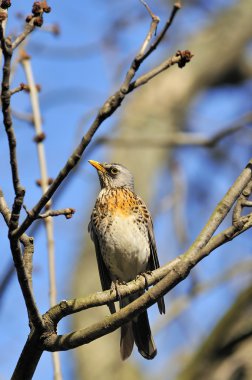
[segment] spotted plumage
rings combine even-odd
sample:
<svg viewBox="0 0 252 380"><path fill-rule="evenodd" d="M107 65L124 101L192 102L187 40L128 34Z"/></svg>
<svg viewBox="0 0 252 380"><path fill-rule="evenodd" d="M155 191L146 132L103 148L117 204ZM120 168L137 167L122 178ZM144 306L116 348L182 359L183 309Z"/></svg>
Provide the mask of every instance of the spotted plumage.
<svg viewBox="0 0 252 380"><path fill-rule="evenodd" d="M104 290L110 289L112 282L120 281L127 282L134 279L137 275L149 270L153 270L159 267L152 222L150 214L143 200L134 193L134 183L132 174L124 166L117 164L101 164L95 161L89 161L97 170L101 186L101 190L97 198L91 217L89 228L90 233L95 245L98 266L102 288ZM135 341L141 355L148 359L154 358L157 351L151 333L146 310L132 321L122 327L121 332L121 342L120 346L122 359L126 359L131 353ZM120 302L120 307L124 307L138 297L144 292L140 292L125 299ZM158 306L161 314L165 312L165 308L163 299L158 300ZM110 312L115 312L115 307L113 303L109 303Z"/></svg>

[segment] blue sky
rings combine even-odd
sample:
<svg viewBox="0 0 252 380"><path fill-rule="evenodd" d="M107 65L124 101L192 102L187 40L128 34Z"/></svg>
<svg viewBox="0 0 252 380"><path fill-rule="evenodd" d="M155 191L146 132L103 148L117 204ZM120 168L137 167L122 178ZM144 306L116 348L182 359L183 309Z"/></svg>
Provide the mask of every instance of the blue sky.
<svg viewBox="0 0 252 380"><path fill-rule="evenodd" d="M47 137L45 144L50 176L55 177L82 135L87 129L97 109L118 85L127 66L140 44L150 23L138 1L119 2L95 0L84 2L80 0L71 2L53 1L51 14L45 15L45 25L57 22L62 32L57 37L38 29L29 39L27 50L31 55L35 79L41 86L40 103L44 122L43 127ZM177 149L175 155L185 172L188 185L188 199L186 223L190 231L190 242L195 237L215 206L249 159L249 153L240 139L229 153L232 168L214 158L208 150L197 148ZM80 163L78 175L74 177L63 196L56 203L56 208L73 207L78 211L71 221L61 217L55 219L55 229L58 299L68 298L70 294L69 283L65 280L76 263L79 251L73 252L71 247L82 243L83 218L89 212L83 199L93 199L97 186L96 175L87 163L87 156ZM251 81L238 87L234 86L212 89L198 95L188 111L188 129L207 133L215 131L236 119L250 108L247 95L251 90ZM0 324L2 328L0 348L0 380L8 379L20 353L29 330L23 301L16 279L13 280L1 305ZM25 203L28 208L32 207L40 196L40 190L34 183L39 176L36 148L32 140L34 133L31 127L15 118L14 123L17 139L21 181L27 190ZM215 292L194 301L189 321L198 324L204 335L224 310L232 302L235 292L224 286ZM34 274L34 289L42 313L48 309L48 285L45 231L41 227L35 241ZM162 367L166 356L189 341L195 346L199 341L188 333L188 338L184 337L182 317L169 326L169 341L167 345L167 335L158 334L157 343L162 349L158 360ZM185 34L194 33L210 20L209 14L199 7L192 7L180 12L183 28L174 28L177 41L182 40ZM0 128L0 183L7 201L11 205L13 194L10 178L9 160L5 132ZM174 233L170 213L158 215L155 221L157 243L162 255L167 245L166 236ZM222 252L202 262L196 270L197 276L207 279L218 273L222 262ZM15 18L16 12L30 13L32 2L27 1L10 7L8 29L10 33L22 27L22 23ZM33 379L52 378L50 354L45 352ZM22 93L14 96L12 106L15 111L30 112L29 96ZM1 236L0 250L2 257L0 276L8 265L10 256L7 238ZM207 192L210 185L214 189L205 201L203 211L199 193L195 189L198 177L205 170L201 192ZM62 353L64 379L71 379L73 364L71 358L72 353ZM110 31L111 24L122 14L129 14L129 25L121 29L116 26L112 35ZM224 258L229 266L239 258L238 249L241 240L233 241L233 255ZM103 134L113 126L122 111L120 110L102 126L97 135ZM171 191L171 185L166 173L160 172L156 177L157 197L161 190L159 184L160 177L166 182L166 190ZM166 18L165 7L151 0L150 5L154 7L163 22ZM182 284L167 298L168 302L188 288L190 281ZM19 66L13 82L13 88L24 80L23 69ZM92 157L106 160L107 149L99 148ZM244 257L250 257L251 243L243 239ZM201 319L204 314L206 298L208 307L215 311L210 317ZM182 248L174 240L171 244L174 255L181 253ZM223 0L218 6L224 6L233 2ZM3 222L0 218L0 231L6 230ZM224 141L220 148L226 150L229 144ZM148 372L152 367L144 362L144 367ZM216 12L216 2L211 2L215 5L211 11ZM153 57L147 67L158 58ZM113 44L108 53L107 44ZM222 299L222 309L217 308ZM224 246L220 251L230 250ZM238 283L236 291L242 285Z"/></svg>

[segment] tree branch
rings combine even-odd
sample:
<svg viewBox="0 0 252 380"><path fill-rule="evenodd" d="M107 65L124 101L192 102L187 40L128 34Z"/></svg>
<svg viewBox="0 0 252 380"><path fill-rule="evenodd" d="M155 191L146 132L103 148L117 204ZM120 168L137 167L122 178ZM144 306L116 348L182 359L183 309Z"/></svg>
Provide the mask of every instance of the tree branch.
<svg viewBox="0 0 252 380"><path fill-rule="evenodd" d="M174 4L169 18L165 25L159 34L156 38L156 39L146 52L142 55L141 60L141 62L147 58L158 46L164 37L166 33L172 24L173 21L179 9L180 11L181 7L180 1L178 1Z"/></svg>
<svg viewBox="0 0 252 380"><path fill-rule="evenodd" d="M51 198L55 192L71 171L78 163L88 145L91 141L94 135L102 123L110 116L114 113L121 104L127 94L133 90L130 86L137 87L134 82L130 83L129 81L133 78L140 64L135 64L137 58L134 59L119 90L114 93L113 95L108 98L100 109L94 121L88 131L72 154L51 185L31 211L19 228L15 231L14 236L17 238L21 236L33 222L35 220L42 209ZM176 63L182 67L192 56L190 52L186 51L177 53L176 57L172 57L170 64L174 60L176 61L172 64ZM170 67L169 63L166 68Z"/></svg>
<svg viewBox="0 0 252 380"><path fill-rule="evenodd" d="M216 248L225 243L252 227L252 213L243 229L238 231L233 226L227 229L210 240L208 245L200 250L195 256L187 252L165 266L154 271L150 274L146 273L145 275L150 286L156 284L135 301L126 307L118 311L114 314L95 324L87 328L72 332L68 334L58 335L50 330L50 332L44 334L43 346L45 350L52 351L62 351L72 349L84 344L86 344L107 334L114 331L122 325L128 322L137 315L147 308L153 305L160 296L167 293L187 277L193 267ZM118 296L115 291L108 291L97 293L86 298L64 301L49 310L43 317L46 325L55 327L59 320L68 315L93 307L104 305L111 301L118 301ZM120 297L123 298L138 291L146 286L145 279L140 277L136 280L129 283L125 286L120 286Z"/></svg>
<svg viewBox="0 0 252 380"><path fill-rule="evenodd" d="M35 300L33 296L32 285L32 268L33 245L33 239L25 234L23 234L20 240L24 247L23 258L19 242L14 239L10 239L11 251L19 282L22 291L30 321L34 327L37 327L40 332L43 327L43 322L40 314L37 308ZM8 227L11 220L11 213L5 200L2 190L0 188L0 212L3 216Z"/></svg>
<svg viewBox="0 0 252 380"><path fill-rule="evenodd" d="M32 10L32 14L28 16L27 16L25 25L24 30L13 42L12 46L13 50L17 48L27 37L29 34L33 32L36 27L41 27L43 24L43 13L48 13L52 10L48 6L46 1L35 1L33 5Z"/></svg>
<svg viewBox="0 0 252 380"><path fill-rule="evenodd" d="M25 192L25 189L21 186L18 171L17 157L16 150L16 139L12 123L10 104L10 99L11 95L10 88L10 75L11 69L12 47L10 39L5 39L3 27L1 21L0 26L0 34L1 46L4 58L3 72L2 87L1 97L2 105L3 121L8 140L9 148L11 170L12 174L12 178L15 194L15 198L12 209L12 213L9 225L10 232L18 227L18 222Z"/></svg>
<svg viewBox="0 0 252 380"><path fill-rule="evenodd" d="M64 301L52 308L43 316L45 323L50 325L50 333L44 333L44 348L50 351L71 349L83 344L85 344L106 334L113 331L140 313L148 307L154 304L160 297L164 295L180 282L186 278L194 266L216 248L232 239L248 229L252 227L252 214L242 217L243 227L238 230L234 225L213 237L212 236L229 211L240 194L250 181L252 176L252 160L246 167L215 209L207 223L198 237L189 249L185 253L163 267L153 271L151 275L147 274L148 285L157 284L136 300L126 307L102 321L82 330L76 331L63 335L57 335L55 331L55 327L59 320L63 317L91 307L98 306L109 302L118 300L116 292L111 290L93 295L83 299ZM146 287L145 278L138 278L138 279L120 287L120 297L122 298ZM54 327L54 333L51 332Z"/></svg>
<svg viewBox="0 0 252 380"><path fill-rule="evenodd" d="M170 147L183 146L205 147L209 148L213 147L224 138L230 135L239 131L252 123L252 112L243 117L239 120L215 133L209 137L199 133L179 132L175 132L165 138L160 139L154 138L134 138L129 139L121 138L112 138L104 136L100 137L96 139L93 145L107 144L112 145L123 147L127 147L127 149L133 148L137 146L141 149L152 147L161 148L165 149Z"/></svg>
<svg viewBox="0 0 252 380"><path fill-rule="evenodd" d="M1 191L1 211L3 214L9 228L9 233L10 245L13 259L16 269L19 282L26 305L29 318L32 324L40 329L42 328L43 324L41 317L39 313L32 293L31 282L31 274L26 272L19 241L12 236L12 231L17 228L21 209L25 192L24 188L21 186L18 171L16 151L16 140L12 122L10 106L10 99L11 95L10 90L10 68L13 48L10 39L5 39L4 34L2 22L0 24L0 34L1 46L4 58L3 73L1 98L2 102L2 106L3 120L8 140L10 157L10 161L12 176L12 178L15 194L11 215L3 197L3 193ZM21 240L24 242L25 253L30 245L27 238L24 235Z"/></svg>
<svg viewBox="0 0 252 380"><path fill-rule="evenodd" d="M73 214L75 213L75 209L71 208L64 208L66 209L53 210L49 210L46 212L42 214L39 214L38 218L44 218L42 219L49 217L53 217L61 215L63 215L68 219L72 218Z"/></svg>
<svg viewBox="0 0 252 380"><path fill-rule="evenodd" d="M11 380L27 380L32 379L37 366L43 352L43 350L39 344L39 334L34 331L32 331L29 336L23 349L11 378Z"/></svg>
<svg viewBox="0 0 252 380"><path fill-rule="evenodd" d="M38 89L35 83L31 62L31 58L23 51L21 62L23 66L27 81L33 113L34 127L36 135L34 139L37 149L38 158L40 169L42 194L45 194L47 190L49 181L47 171L47 166L45 149L44 144L45 135L42 126L42 119L40 109L38 94ZM36 218L43 218L45 224L47 240L47 248L49 268L49 296L50 306L56 305L57 299L56 274L55 269L55 252L53 219L48 216L59 215L59 214L51 209L51 198L45 205L47 211L43 214L39 214ZM54 380L61 380L62 378L59 354L55 352L53 355ZM73 212L68 209L65 213L66 217L73 214ZM41 5L40 11L42 15L44 9ZM27 212L28 216L29 212Z"/></svg>

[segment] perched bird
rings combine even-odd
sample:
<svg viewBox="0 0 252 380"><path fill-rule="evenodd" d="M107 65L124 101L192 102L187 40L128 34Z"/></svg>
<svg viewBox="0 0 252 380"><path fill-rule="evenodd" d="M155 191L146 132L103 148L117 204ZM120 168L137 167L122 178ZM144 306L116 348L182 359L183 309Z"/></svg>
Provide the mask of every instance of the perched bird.
<svg viewBox="0 0 252 380"><path fill-rule="evenodd" d="M134 193L134 182L133 177L129 170L122 165L113 163L100 163L92 160L88 162L97 169L101 188L94 207L89 225L89 231L95 247L100 279L103 291L111 288L112 283L128 282L134 279L140 274L159 267L151 216L143 200ZM150 328L147 311L145 311L121 327L120 353L123 360L127 359L131 353L135 342L141 355L147 359L153 359L157 352ZM121 300L120 307L124 307L144 293L143 289L137 293ZM158 302L160 314L165 313L165 305L162 297ZM114 302L109 305L111 313L115 312Z"/></svg>

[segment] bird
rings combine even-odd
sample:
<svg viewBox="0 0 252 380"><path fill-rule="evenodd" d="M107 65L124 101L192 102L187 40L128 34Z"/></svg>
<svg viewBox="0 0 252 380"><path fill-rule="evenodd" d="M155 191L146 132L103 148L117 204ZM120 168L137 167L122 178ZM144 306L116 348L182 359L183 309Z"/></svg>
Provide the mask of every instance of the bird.
<svg viewBox="0 0 252 380"><path fill-rule="evenodd" d="M133 176L127 168L117 163L102 163L92 160L88 161L97 171L101 187L92 212L88 229L95 246L96 256L101 284L103 290L111 289L115 284L129 282L141 274L159 268L159 263L151 216L143 200L135 193ZM152 359L156 356L157 351L150 327L147 311L144 311L132 320L121 327L120 351L122 360L127 359L131 354L135 343L140 354L146 359ZM138 292L123 299L119 299L119 307L123 308L143 294L145 290L139 290ZM164 299L160 298L157 302L160 314L165 313ZM108 304L111 314L116 311L114 302Z"/></svg>

